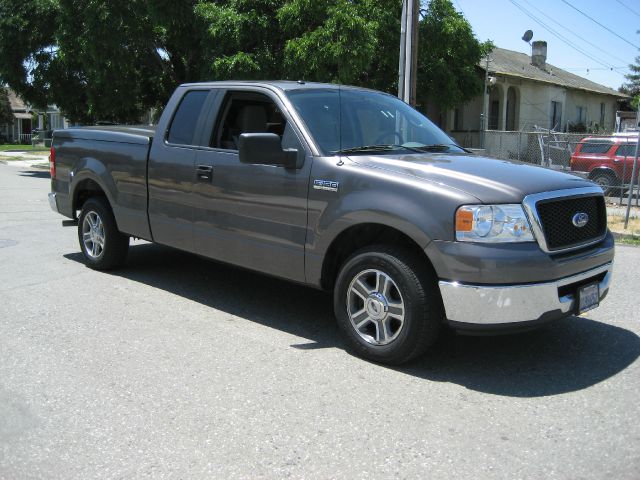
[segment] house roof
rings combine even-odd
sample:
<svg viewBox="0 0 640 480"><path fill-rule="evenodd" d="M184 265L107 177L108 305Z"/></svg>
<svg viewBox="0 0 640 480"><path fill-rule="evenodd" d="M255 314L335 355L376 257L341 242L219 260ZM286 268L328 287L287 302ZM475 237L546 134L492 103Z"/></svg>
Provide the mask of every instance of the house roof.
<svg viewBox="0 0 640 480"><path fill-rule="evenodd" d="M628 96L613 89L596 83L547 63L545 71L531 64L531 58L528 54L500 48L496 47L489 55L490 60L489 71L493 73L522 78L579 90L601 94L614 96L618 98L628 98ZM479 65L484 71L486 65L486 60L484 58Z"/></svg>
<svg viewBox="0 0 640 480"><path fill-rule="evenodd" d="M28 110L26 104L22 100L12 89L7 88L7 92L9 101L13 112L21 112L19 111L25 112Z"/></svg>

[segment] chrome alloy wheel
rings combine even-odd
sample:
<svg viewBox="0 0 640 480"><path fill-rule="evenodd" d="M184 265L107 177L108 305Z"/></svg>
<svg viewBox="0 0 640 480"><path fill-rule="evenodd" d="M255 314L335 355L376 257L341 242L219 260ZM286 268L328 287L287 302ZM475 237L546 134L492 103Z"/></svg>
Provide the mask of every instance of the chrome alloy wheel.
<svg viewBox="0 0 640 480"><path fill-rule="evenodd" d="M369 269L361 272L354 277L349 286L347 293L347 312L352 325L359 336L367 342L376 345L387 345L397 338L403 328L404 322L405 308L402 295L397 285L390 276L381 271L373 269Z"/></svg>
<svg viewBox="0 0 640 480"><path fill-rule="evenodd" d="M90 211L85 215L82 227L82 236L86 254L93 259L99 258L104 253L105 238L104 225L99 215L95 211Z"/></svg>

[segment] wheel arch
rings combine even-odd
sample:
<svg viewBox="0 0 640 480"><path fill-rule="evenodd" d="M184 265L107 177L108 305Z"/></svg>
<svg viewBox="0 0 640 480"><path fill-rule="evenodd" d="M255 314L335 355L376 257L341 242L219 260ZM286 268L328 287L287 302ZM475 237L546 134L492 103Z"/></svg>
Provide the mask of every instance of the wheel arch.
<svg viewBox="0 0 640 480"><path fill-rule="evenodd" d="M611 176L615 178L616 179L618 179L618 176L616 172L611 167L603 166L599 166L594 168L589 172L589 174L588 178L591 179L595 178L598 174L602 174Z"/></svg>
<svg viewBox="0 0 640 480"><path fill-rule="evenodd" d="M324 256L321 271L320 286L325 290L332 290L341 265L355 252L368 246L377 245L385 245L400 246L423 258L429 268L433 269L432 263L418 242L409 235L398 229L388 225L372 222L353 225L345 229L336 236L330 244Z"/></svg>
<svg viewBox="0 0 640 480"><path fill-rule="evenodd" d="M72 202L72 209L74 213L81 209L84 204L89 198L96 197L104 197L111 207L111 203L108 198L105 190L97 181L89 177L83 179L78 181L73 191Z"/></svg>

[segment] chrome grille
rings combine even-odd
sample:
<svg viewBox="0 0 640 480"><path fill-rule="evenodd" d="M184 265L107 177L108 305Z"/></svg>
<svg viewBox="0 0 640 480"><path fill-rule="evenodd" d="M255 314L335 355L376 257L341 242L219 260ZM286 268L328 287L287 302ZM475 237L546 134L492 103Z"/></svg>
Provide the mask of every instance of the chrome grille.
<svg viewBox="0 0 640 480"><path fill-rule="evenodd" d="M606 210L604 198L600 197L583 197L568 199L551 200L538 202L536 206L546 240L548 249L553 250L562 249L588 243L603 236L606 232ZM584 227L578 227L573 224L573 216L579 212L585 212L590 219Z"/></svg>
<svg viewBox="0 0 640 480"><path fill-rule="evenodd" d="M529 195L524 199L523 204L532 223L533 230L542 250L550 253L571 250L587 246L601 241L606 235L607 229L606 208L602 190L596 187L592 188L584 188L572 189ZM573 224L574 216L579 213L587 213L589 220L582 228Z"/></svg>

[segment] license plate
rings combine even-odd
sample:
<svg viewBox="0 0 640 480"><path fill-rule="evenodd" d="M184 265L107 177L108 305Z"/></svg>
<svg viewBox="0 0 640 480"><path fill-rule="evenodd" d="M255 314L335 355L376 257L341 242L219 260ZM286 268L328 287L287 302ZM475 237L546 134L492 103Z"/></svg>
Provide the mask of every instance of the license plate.
<svg viewBox="0 0 640 480"><path fill-rule="evenodd" d="M580 314L593 309L599 306L599 287L598 283L593 283L579 288L578 292L579 306L579 312Z"/></svg>

